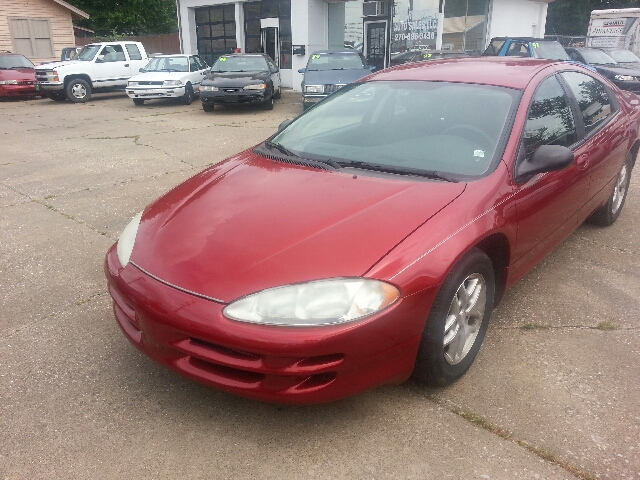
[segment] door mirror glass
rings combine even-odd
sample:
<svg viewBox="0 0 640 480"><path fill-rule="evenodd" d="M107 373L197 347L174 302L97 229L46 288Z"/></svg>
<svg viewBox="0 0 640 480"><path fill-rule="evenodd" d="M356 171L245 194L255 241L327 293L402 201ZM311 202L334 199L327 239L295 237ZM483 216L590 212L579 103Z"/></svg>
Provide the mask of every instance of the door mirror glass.
<svg viewBox="0 0 640 480"><path fill-rule="evenodd" d="M285 119L284 121L279 124L277 131L279 132L285 129L292 121L292 119Z"/></svg>
<svg viewBox="0 0 640 480"><path fill-rule="evenodd" d="M298 73L304 74L306 72L306 68L302 68L298 70Z"/></svg>

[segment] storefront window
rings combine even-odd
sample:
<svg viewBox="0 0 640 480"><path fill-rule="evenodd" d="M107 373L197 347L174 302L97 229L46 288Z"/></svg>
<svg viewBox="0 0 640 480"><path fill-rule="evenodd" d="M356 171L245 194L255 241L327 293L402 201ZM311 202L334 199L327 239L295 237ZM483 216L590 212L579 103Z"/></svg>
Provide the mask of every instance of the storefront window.
<svg viewBox="0 0 640 480"><path fill-rule="evenodd" d="M233 4L199 8L195 9L195 13L198 51L199 55L210 65L214 63L220 55L231 53L235 50L236 46L235 5Z"/></svg>
<svg viewBox="0 0 640 480"><path fill-rule="evenodd" d="M291 0L263 0L259 2L244 3L245 31L245 49L247 53L263 52L263 42L260 19L269 18L279 18L279 59L273 59L278 63L281 69L292 69L292 61L291 12Z"/></svg>
<svg viewBox="0 0 640 480"><path fill-rule="evenodd" d="M417 49L435 49L437 32L439 0L398 0L394 2L393 23L391 31L391 50L392 54Z"/></svg>

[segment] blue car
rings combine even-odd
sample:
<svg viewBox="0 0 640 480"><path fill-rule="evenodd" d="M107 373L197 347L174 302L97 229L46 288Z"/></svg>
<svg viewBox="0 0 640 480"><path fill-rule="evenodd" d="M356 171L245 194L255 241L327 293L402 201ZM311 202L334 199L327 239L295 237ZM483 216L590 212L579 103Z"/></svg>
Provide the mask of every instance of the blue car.
<svg viewBox="0 0 640 480"><path fill-rule="evenodd" d="M305 76L302 82L303 106L305 110L345 85L349 84L370 73L374 68L367 65L363 56L359 51L350 49L332 51L332 50L317 51L310 56L306 67L297 71Z"/></svg>
<svg viewBox="0 0 640 480"><path fill-rule="evenodd" d="M539 38L519 37L493 37L487 48L482 54L482 56L508 56L540 58L565 61L571 59L560 43L554 40L548 40Z"/></svg>

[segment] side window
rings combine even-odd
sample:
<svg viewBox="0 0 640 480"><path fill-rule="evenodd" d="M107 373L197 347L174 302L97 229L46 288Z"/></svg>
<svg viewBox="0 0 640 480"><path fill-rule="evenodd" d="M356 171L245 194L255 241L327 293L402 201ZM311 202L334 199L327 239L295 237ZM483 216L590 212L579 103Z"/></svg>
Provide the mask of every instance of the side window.
<svg viewBox="0 0 640 480"><path fill-rule="evenodd" d="M527 44L522 43L518 42L512 42L506 54L506 56L530 57L530 53Z"/></svg>
<svg viewBox="0 0 640 480"><path fill-rule="evenodd" d="M199 70L198 66L196 62L195 57L191 56L189 58L189 63L190 69L188 69L192 72Z"/></svg>
<svg viewBox="0 0 640 480"><path fill-rule="evenodd" d="M569 146L577 141L577 136L575 124L568 100L558 80L554 77L549 77L540 84L537 89L531 103L524 132L524 145L527 158L541 145L554 145Z"/></svg>
<svg viewBox="0 0 640 480"><path fill-rule="evenodd" d="M194 56L195 60L198 66L199 71L200 70L208 68L208 65L198 56Z"/></svg>
<svg viewBox="0 0 640 480"><path fill-rule="evenodd" d="M602 124L613 114L615 109L612 106L608 91L602 83L591 76L577 72L563 72L561 75L567 83L577 100L584 122L586 135L597 128Z"/></svg>
<svg viewBox="0 0 640 480"><path fill-rule="evenodd" d="M142 60L142 56L137 45L135 44L126 44L126 48L128 53L131 60Z"/></svg>
<svg viewBox="0 0 640 480"><path fill-rule="evenodd" d="M104 62L111 62L124 61L126 60L122 46L117 44L115 45L106 45L103 49L101 53L104 57Z"/></svg>

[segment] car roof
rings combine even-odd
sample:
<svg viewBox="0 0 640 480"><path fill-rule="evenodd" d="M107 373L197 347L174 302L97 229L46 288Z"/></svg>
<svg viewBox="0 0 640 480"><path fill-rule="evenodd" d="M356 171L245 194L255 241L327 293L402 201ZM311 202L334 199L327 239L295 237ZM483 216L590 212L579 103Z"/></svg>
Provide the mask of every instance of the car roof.
<svg viewBox="0 0 640 480"><path fill-rule="evenodd" d="M574 64L552 60L514 57L461 57L453 59L434 60L427 62L407 63L375 73L369 79L379 81L438 81L481 84L499 86L518 89L524 89L535 74L549 66L556 65L567 67Z"/></svg>
<svg viewBox="0 0 640 480"><path fill-rule="evenodd" d="M333 50L321 50L313 52L312 54L329 54L344 53L351 54L360 55L359 51L355 49L337 49Z"/></svg>
<svg viewBox="0 0 640 480"><path fill-rule="evenodd" d="M490 41L497 40L514 40L532 42L558 42L555 40L532 37L512 37L508 36L504 37L493 37Z"/></svg>
<svg viewBox="0 0 640 480"><path fill-rule="evenodd" d="M154 55L154 58L158 58L177 57L188 57L196 55L194 54L161 54L157 55Z"/></svg>

